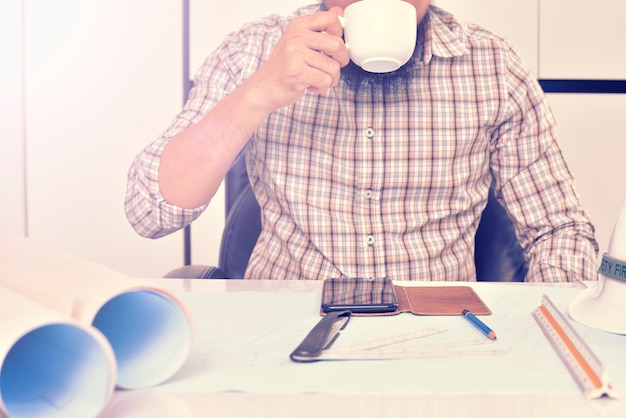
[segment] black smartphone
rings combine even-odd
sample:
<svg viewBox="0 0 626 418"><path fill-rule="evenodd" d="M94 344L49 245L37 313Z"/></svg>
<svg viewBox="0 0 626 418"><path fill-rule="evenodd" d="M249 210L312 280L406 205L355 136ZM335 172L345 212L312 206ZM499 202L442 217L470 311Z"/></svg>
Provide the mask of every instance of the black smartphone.
<svg viewBox="0 0 626 418"><path fill-rule="evenodd" d="M324 312L347 310L357 313L373 313L392 312L398 309L398 300L392 280L387 278L377 278L373 279L357 278L331 278L325 280L323 286L321 307Z"/></svg>

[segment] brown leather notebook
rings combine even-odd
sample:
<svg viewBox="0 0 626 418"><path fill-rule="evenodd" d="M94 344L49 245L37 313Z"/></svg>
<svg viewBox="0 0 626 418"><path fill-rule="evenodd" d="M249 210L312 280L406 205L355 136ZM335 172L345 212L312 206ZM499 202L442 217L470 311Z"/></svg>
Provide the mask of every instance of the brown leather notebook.
<svg viewBox="0 0 626 418"><path fill-rule="evenodd" d="M401 313L412 313L416 315L433 316L445 316L462 315L462 310L467 309L476 315L490 315L492 312L471 287L467 286L404 286L394 285L398 300L399 306L396 311L383 313L353 313L354 316L382 316L397 315Z"/></svg>
<svg viewBox="0 0 626 418"><path fill-rule="evenodd" d="M463 310L467 309L476 315L491 315L491 311L475 292L474 289L468 286L425 286L409 287L394 285L396 291L399 304L398 313L403 312L410 312L417 315L461 315Z"/></svg>

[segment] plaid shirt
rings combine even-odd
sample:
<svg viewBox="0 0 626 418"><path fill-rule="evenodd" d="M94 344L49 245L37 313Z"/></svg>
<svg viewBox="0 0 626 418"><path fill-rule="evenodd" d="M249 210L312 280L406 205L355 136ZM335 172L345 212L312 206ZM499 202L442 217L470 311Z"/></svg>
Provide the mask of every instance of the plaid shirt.
<svg viewBox="0 0 626 418"><path fill-rule="evenodd" d="M365 89L356 93L341 83L322 96L307 92L296 104L275 111L259 127L244 149L251 181L262 211L263 230L248 265L247 279L323 279L331 277L387 277L398 280L475 280L473 257L475 232L492 182L512 219L530 265L527 281L595 280L597 247L593 229L575 191L573 181L556 141L555 122L540 87L506 42L483 29L460 22L446 12L432 6L419 28L415 77L402 88L383 94L382 89ZM139 155L130 170L126 207L128 218L140 234L156 238L174 231L195 220L207 205L190 211L167 205L159 191L157 174L160 154L168 139L193 123L265 62L289 21L296 15L314 13L320 5L299 8L290 18L272 16L245 26L227 38L220 48L204 62L198 73L187 105L161 137Z"/></svg>

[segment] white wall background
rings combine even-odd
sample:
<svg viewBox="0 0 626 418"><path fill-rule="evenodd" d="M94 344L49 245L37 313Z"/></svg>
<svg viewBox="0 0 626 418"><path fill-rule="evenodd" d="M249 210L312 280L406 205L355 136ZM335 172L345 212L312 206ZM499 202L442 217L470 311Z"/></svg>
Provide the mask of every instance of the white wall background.
<svg viewBox="0 0 626 418"><path fill-rule="evenodd" d="M157 135L162 125L179 109L182 99L182 69L181 64L182 14L180 1L118 0L61 0L52 2L45 0L3 0L0 15L3 21L0 39L10 47L6 56L3 48L3 65L19 69L20 73L2 74L2 85L10 85L11 97L2 106L3 144L2 160L9 160L9 166L2 165L2 214L0 222L3 237L10 233L25 234L97 262L138 275L154 275L182 262L182 237L178 234L159 241L150 241L139 237L130 229L123 212L123 203L126 172L135 153L145 144Z"/></svg>
<svg viewBox="0 0 626 418"><path fill-rule="evenodd" d="M183 262L182 232L156 241L139 238L127 223L122 209L127 170L136 153L163 129L182 105L182 39L183 25L182 0L56 0L4 0L0 5L0 50L4 56L0 71L0 119L2 130L0 145L0 237L27 235L89 259L137 276L160 276ZM456 13L459 17L482 24L509 39L534 72L541 78L626 79L626 58L623 47L626 31L619 20L626 15L626 4L620 0L598 0L592 4L583 0L435 0L438 5ZM596 225L600 246L604 252L618 210L626 195L620 174L619 155L625 154L626 95L549 94L560 127L562 148L578 181L579 192ZM272 13L287 13L309 0L245 0L226 2L215 0L190 0L191 69L192 73L228 32L257 17ZM221 193L192 229L193 263L215 264L223 221L223 198Z"/></svg>
<svg viewBox="0 0 626 418"><path fill-rule="evenodd" d="M0 50L4 56L0 68L0 124L2 131L0 138L0 236L25 235L25 197L23 144L22 140L24 136L23 117L23 61L22 10L18 1L0 3Z"/></svg>

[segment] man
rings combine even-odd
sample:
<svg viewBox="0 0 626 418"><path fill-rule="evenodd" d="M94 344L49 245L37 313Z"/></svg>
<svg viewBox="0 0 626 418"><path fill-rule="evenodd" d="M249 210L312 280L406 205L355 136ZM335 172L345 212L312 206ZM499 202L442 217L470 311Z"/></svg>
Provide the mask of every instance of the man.
<svg viewBox="0 0 626 418"><path fill-rule="evenodd" d="M426 0L412 0L419 21L417 43L412 60L392 74L370 74L351 64L337 15L354 0L324 0L322 4L301 8L288 18L270 17L246 26L230 36L199 70L187 105L161 137L142 152L130 169L126 204L127 216L139 234L155 238L182 228L200 215L218 188L235 157L244 150L252 185L262 210L263 230L248 265L247 279L323 279L331 277L387 277L398 280L474 280L473 251L474 235L492 183L512 219L529 262L528 281L594 280L597 249L593 228L574 190L573 181L556 142L555 123L539 86L509 46L500 38L476 26L464 24Z"/></svg>

